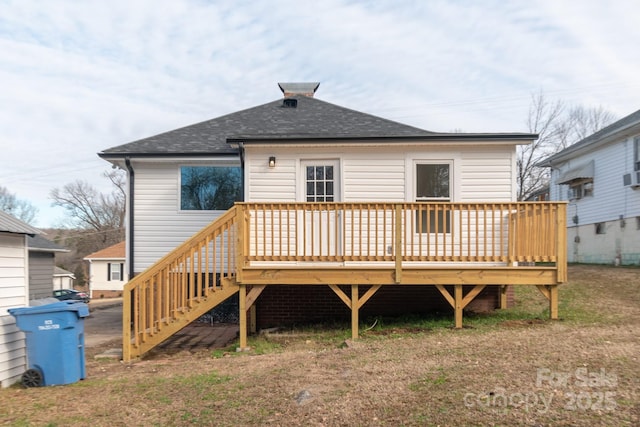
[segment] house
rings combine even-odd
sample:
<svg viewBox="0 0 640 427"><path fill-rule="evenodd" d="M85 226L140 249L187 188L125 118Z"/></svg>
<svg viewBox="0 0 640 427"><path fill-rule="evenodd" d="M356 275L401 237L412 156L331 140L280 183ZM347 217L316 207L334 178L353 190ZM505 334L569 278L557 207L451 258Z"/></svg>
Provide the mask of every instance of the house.
<svg viewBox="0 0 640 427"><path fill-rule="evenodd" d="M62 253L70 251L54 243L39 235L28 236L29 268L29 299L33 300L47 298L51 298L54 287L55 259L55 253Z"/></svg>
<svg viewBox="0 0 640 427"><path fill-rule="evenodd" d="M246 329L321 319L351 319L353 337L357 337L359 316L445 310L454 310L456 327L461 327L463 309L505 307L508 302L507 285L537 285L549 299L551 318L557 317L557 285L566 281L564 203L516 203L516 145L531 143L538 135L523 133L435 133L329 103L314 97L320 83L280 83L284 97L268 103L102 151L98 156L127 171L128 188L126 252L131 279L124 291L124 324L133 326L123 338L125 360L143 353L230 296L239 298L240 347L246 346Z"/></svg>
<svg viewBox="0 0 640 427"><path fill-rule="evenodd" d="M69 289L73 289L75 277L75 275L71 272L56 266L54 267L53 282L53 290Z"/></svg>
<svg viewBox="0 0 640 427"><path fill-rule="evenodd" d="M84 259L89 262L89 289L91 298L103 298L118 297L122 296L123 287L128 282L128 274L125 268L126 254L124 241L111 246L86 256Z"/></svg>
<svg viewBox="0 0 640 427"><path fill-rule="evenodd" d="M27 241L28 237L36 235L40 231L0 210L0 387L6 387L18 381L26 369L26 348L24 335L17 327L14 317L8 314L8 308L23 307L28 306L29 298L29 253Z"/></svg>
<svg viewBox="0 0 640 427"><path fill-rule="evenodd" d="M551 169L550 198L555 201L568 200L567 218L568 261L581 263L640 265L640 110L621 119L545 160L540 164Z"/></svg>

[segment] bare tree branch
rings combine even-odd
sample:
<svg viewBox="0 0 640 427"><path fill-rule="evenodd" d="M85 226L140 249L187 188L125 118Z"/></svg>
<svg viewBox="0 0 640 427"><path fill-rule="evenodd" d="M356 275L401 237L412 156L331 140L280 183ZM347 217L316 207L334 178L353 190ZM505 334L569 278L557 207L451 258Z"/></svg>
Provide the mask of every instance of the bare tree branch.
<svg viewBox="0 0 640 427"><path fill-rule="evenodd" d="M111 242L116 243L124 238L125 184L123 173L119 171L113 171L103 174L114 186L113 192L106 194L100 193L93 187L85 181L79 180L65 185L62 189L57 188L51 189L50 196L54 206L59 206L65 209L68 215L69 225L74 228L101 232L103 242Z"/></svg>
<svg viewBox="0 0 640 427"><path fill-rule="evenodd" d="M517 170L518 200L525 200L535 192L549 185L548 170L535 166L545 158L560 151L603 128L614 120L614 115L600 107L590 109L579 106L568 108L563 101L551 102L540 92L533 95L526 122L529 132L539 134L538 140L529 145L519 147L517 155Z"/></svg>
<svg viewBox="0 0 640 427"><path fill-rule="evenodd" d="M27 223L32 224L35 219L38 209L29 202L25 200L18 199L16 195L12 193L4 186L0 186L0 210L1 210Z"/></svg>

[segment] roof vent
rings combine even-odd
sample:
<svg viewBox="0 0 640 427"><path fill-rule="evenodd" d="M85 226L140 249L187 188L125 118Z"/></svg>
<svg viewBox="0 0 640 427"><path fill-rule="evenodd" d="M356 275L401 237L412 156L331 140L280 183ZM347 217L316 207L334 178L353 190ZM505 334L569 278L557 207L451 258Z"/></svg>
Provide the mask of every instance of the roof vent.
<svg viewBox="0 0 640 427"><path fill-rule="evenodd" d="M282 106L285 108L297 108L297 99L291 98L284 98Z"/></svg>

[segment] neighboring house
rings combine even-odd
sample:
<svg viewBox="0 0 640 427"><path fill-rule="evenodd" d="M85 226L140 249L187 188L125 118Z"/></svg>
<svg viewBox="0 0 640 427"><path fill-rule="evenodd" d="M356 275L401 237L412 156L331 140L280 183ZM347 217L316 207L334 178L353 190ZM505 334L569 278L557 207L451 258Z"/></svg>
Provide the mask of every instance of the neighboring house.
<svg viewBox="0 0 640 427"><path fill-rule="evenodd" d="M541 165L551 168L551 181L550 196L553 201L568 200L567 217L568 261L582 263L640 265L640 110L625 117L543 161Z"/></svg>
<svg viewBox="0 0 640 427"><path fill-rule="evenodd" d="M75 277L73 273L61 268L56 266L54 267L53 282L53 290L68 289L73 289Z"/></svg>
<svg viewBox="0 0 640 427"><path fill-rule="evenodd" d="M128 280L128 274L125 268L126 255L125 246L125 242L121 242L86 256L84 259L89 262L89 288L91 298L103 298L120 297L124 286Z"/></svg>
<svg viewBox="0 0 640 427"><path fill-rule="evenodd" d="M549 191L550 191L549 186L545 186L529 195L526 199L526 201L546 201L550 200L550 196Z"/></svg>
<svg viewBox="0 0 640 427"><path fill-rule="evenodd" d="M29 257L29 299L33 300L47 298L51 298L54 288L55 254L68 252L70 251L50 241L39 235L28 237Z"/></svg>
<svg viewBox="0 0 640 427"><path fill-rule="evenodd" d="M186 323L170 320L184 314L188 322L236 292L240 300L241 348L248 310L254 327L351 316L355 338L359 309L366 315L409 313L454 308L457 327L462 327L462 309L474 303L479 310L507 306L506 285L515 283L542 286L551 302L551 318L557 317L557 285L566 281L563 226L556 230L556 215L564 216L565 204L516 204L516 146L533 142L538 135L526 133L435 133L314 99L319 83L281 83L282 99L102 151L98 156L127 171L127 262L132 280L125 288L125 305L132 300L134 317L132 337L124 336L126 360L132 338L137 350L144 351ZM537 267L535 261L551 262Z"/></svg>
<svg viewBox="0 0 640 427"><path fill-rule="evenodd" d="M41 232L36 229L0 210L0 387L6 387L18 381L26 369L26 352L24 334L19 331L12 316L8 314L8 309L28 306L29 296L29 252L27 242L27 238Z"/></svg>

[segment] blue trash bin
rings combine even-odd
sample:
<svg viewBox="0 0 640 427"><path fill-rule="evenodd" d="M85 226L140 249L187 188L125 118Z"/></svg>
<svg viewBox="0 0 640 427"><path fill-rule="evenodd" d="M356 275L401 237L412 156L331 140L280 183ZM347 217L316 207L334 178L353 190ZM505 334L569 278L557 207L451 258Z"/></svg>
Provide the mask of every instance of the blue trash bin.
<svg viewBox="0 0 640 427"><path fill-rule="evenodd" d="M15 317L18 328L26 334L27 359L29 368L22 376L22 384L28 387L58 385L73 383L85 378L84 318L89 316L89 309L85 303L74 301L62 301L40 306L9 309L9 313Z"/></svg>

